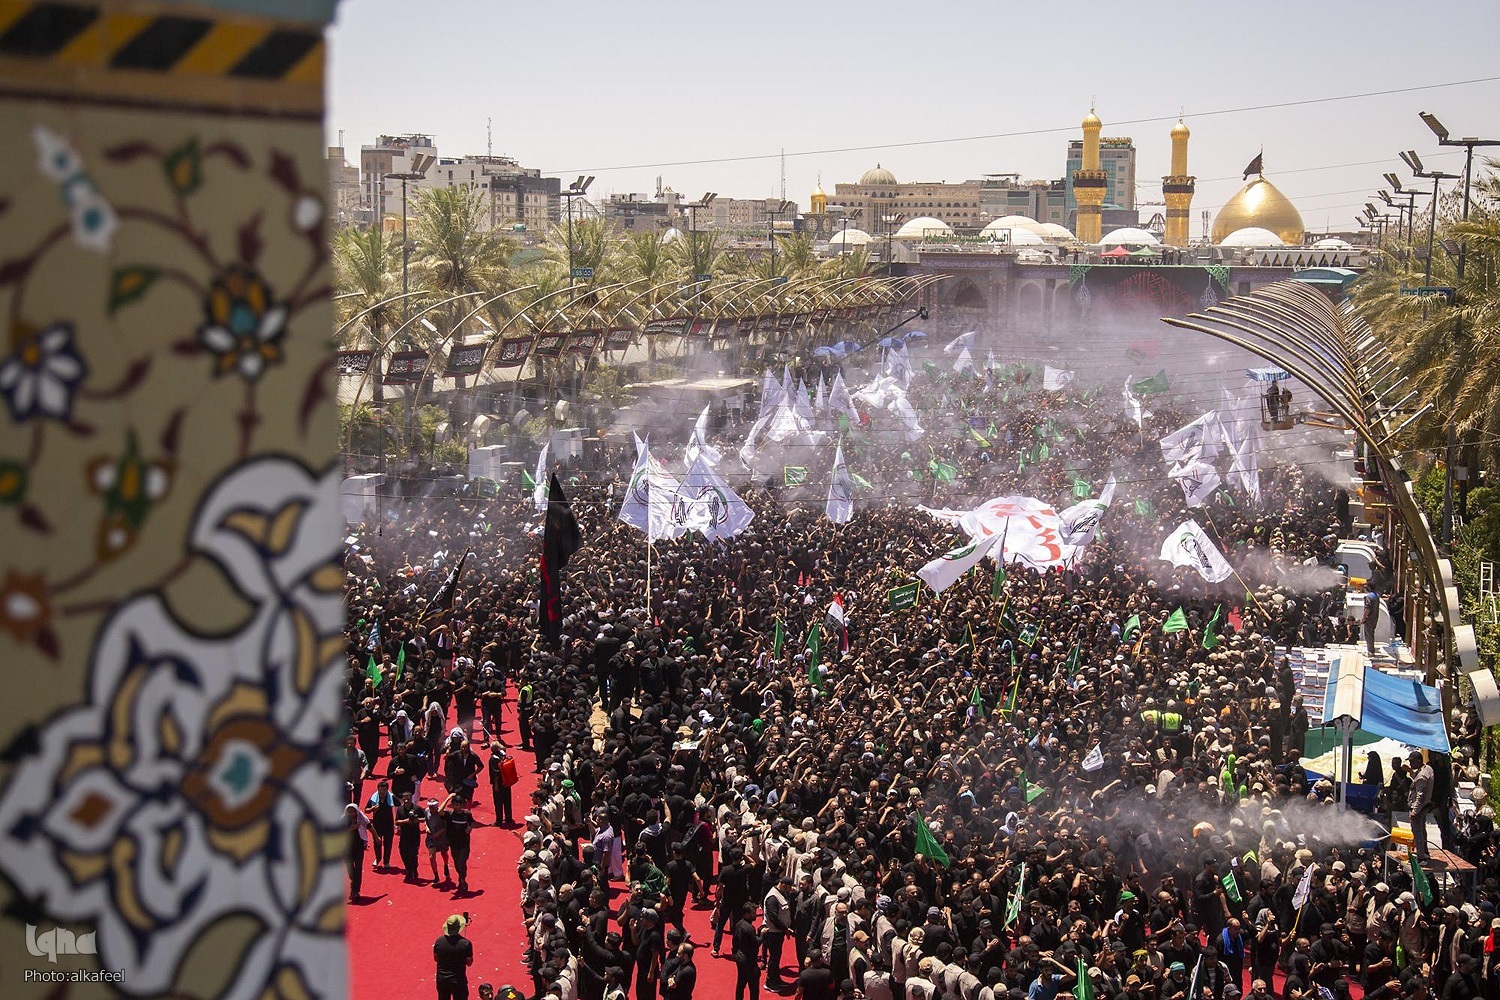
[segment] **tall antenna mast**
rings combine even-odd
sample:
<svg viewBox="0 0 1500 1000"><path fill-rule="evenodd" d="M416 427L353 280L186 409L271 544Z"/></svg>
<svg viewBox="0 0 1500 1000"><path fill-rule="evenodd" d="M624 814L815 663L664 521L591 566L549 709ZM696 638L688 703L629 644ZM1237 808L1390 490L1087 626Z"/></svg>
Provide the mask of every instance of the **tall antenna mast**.
<svg viewBox="0 0 1500 1000"><path fill-rule="evenodd" d="M492 135L492 118L487 118L487 137L486 156L493 156Z"/></svg>
<svg viewBox="0 0 1500 1000"><path fill-rule="evenodd" d="M780 162L780 200L785 201L786 197L785 151L784 147L781 149Z"/></svg>

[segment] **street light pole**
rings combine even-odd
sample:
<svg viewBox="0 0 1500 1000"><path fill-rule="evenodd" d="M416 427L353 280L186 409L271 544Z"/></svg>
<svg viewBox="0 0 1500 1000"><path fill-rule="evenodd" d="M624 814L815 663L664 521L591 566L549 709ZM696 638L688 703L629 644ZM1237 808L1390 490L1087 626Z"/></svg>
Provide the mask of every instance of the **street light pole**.
<svg viewBox="0 0 1500 1000"><path fill-rule="evenodd" d="M1436 137L1440 146L1464 146L1466 153L1463 180L1462 220L1466 222L1469 216L1473 153L1475 148L1500 146L1500 140L1488 140L1475 137L1451 138L1449 131L1432 113L1422 111L1419 116ZM1444 501L1442 536L1445 549L1450 548L1452 539L1453 493L1452 461L1455 437L1451 422L1448 427L1445 460ZM1466 259L1466 241L1460 241L1456 268L1455 301L1463 282ZM1456 315L1454 335L1455 340L1462 335L1462 313ZM1434 202L1433 211L1435 216L1437 207ZM1429 249L1429 268L1431 254Z"/></svg>
<svg viewBox="0 0 1500 1000"><path fill-rule="evenodd" d="M385 173L383 178L400 180L402 193L402 291L404 296L409 293L409 252L408 229L408 182L423 180L436 158L429 154L417 154L412 159L410 171ZM403 323L409 319L409 299L403 299Z"/></svg>
<svg viewBox="0 0 1500 1000"><path fill-rule="evenodd" d="M770 213L771 222L768 234L768 243L770 256L769 269L769 276L773 279L776 275L776 236L775 223L782 215L789 211L793 203L787 200L781 200L777 209Z"/></svg>
<svg viewBox="0 0 1500 1000"><path fill-rule="evenodd" d="M567 199L567 249L569 276L570 304L574 301L572 291L575 278L573 219L573 199L584 195L595 177L580 175L561 195Z"/></svg>

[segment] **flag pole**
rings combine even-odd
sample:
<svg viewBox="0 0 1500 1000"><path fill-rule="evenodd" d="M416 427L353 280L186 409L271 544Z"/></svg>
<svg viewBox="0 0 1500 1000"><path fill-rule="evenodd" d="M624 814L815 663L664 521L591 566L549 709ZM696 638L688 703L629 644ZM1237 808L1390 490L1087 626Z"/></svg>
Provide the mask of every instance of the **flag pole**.
<svg viewBox="0 0 1500 1000"><path fill-rule="evenodd" d="M654 545L651 539L648 530L647 559L647 567L645 587L645 594L646 614L649 622L651 612L651 607L652 593L651 589L652 561L652 556Z"/></svg>
<svg viewBox="0 0 1500 1000"><path fill-rule="evenodd" d="M1226 557L1225 561L1229 566L1236 579L1245 590L1247 595L1261 613L1269 618L1271 617L1234 565ZM1205 503L1203 512L1205 518L1215 530L1215 534L1222 540L1222 536L1213 520L1209 507Z"/></svg>

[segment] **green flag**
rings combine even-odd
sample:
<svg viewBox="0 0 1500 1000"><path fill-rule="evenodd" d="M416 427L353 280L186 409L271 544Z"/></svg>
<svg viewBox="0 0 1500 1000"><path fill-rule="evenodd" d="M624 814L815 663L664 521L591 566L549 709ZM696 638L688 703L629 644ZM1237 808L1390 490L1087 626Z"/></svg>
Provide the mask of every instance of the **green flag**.
<svg viewBox="0 0 1500 1000"><path fill-rule="evenodd" d="M1434 899L1433 889L1426 873L1419 864L1414 851L1409 852L1408 856L1414 893L1421 899L1424 906L1431 906Z"/></svg>
<svg viewBox="0 0 1500 1000"><path fill-rule="evenodd" d="M957 468L937 458L934 452L929 463L929 469L935 479L941 482L953 482L956 478Z"/></svg>
<svg viewBox="0 0 1500 1000"><path fill-rule="evenodd" d="M806 644L809 654L808 680L811 685L821 691L823 687L822 673L819 668L821 649L821 635L815 622L810 628Z"/></svg>
<svg viewBox="0 0 1500 1000"><path fill-rule="evenodd" d="M1013 714L1016 710L1020 680L1020 675L1017 673L1005 705L1001 707L1000 711L1004 714L1008 715ZM1015 655L1013 650L1011 655L1013 670L1016 666Z"/></svg>
<svg viewBox="0 0 1500 1000"><path fill-rule="evenodd" d="M777 618L774 623L773 636L773 659L780 659L784 643L784 632L781 620Z"/></svg>
<svg viewBox="0 0 1500 1000"><path fill-rule="evenodd" d="M1002 929L1007 928L1018 918L1021 905L1024 895L1024 888L1027 870L1026 862L1022 862L1016 887L1008 903Z"/></svg>
<svg viewBox="0 0 1500 1000"><path fill-rule="evenodd" d="M1003 586L1006 580L1006 576L1003 563L997 560L997 567L992 582L992 586L991 593L992 599L997 600L1001 598L1003 593Z"/></svg>
<svg viewBox="0 0 1500 1000"><path fill-rule="evenodd" d="M802 485L806 482L808 474L808 468L799 466L784 466L784 484L788 487L794 487Z"/></svg>
<svg viewBox="0 0 1500 1000"><path fill-rule="evenodd" d="M1138 614L1132 614L1125 624L1121 640L1122 643L1128 643L1132 635L1141 629L1141 621Z"/></svg>
<svg viewBox="0 0 1500 1000"><path fill-rule="evenodd" d="M852 480L857 487L867 490L874 489L871 483L858 474L851 471L850 474Z"/></svg>
<svg viewBox="0 0 1500 1000"><path fill-rule="evenodd" d="M1077 980L1072 992L1076 1000L1094 1000L1095 992L1087 966L1081 957L1077 961Z"/></svg>
<svg viewBox="0 0 1500 1000"><path fill-rule="evenodd" d="M1133 501L1133 507L1136 515L1145 518L1155 518L1155 513L1154 506L1150 500L1142 498L1138 498Z"/></svg>
<svg viewBox="0 0 1500 1000"><path fill-rule="evenodd" d="M971 436L977 445L982 448L987 448L991 447L991 442L976 429L971 427L970 432Z"/></svg>
<svg viewBox="0 0 1500 1000"><path fill-rule="evenodd" d="M920 582L914 582L893 588L888 593L890 607L892 611L902 610L913 607L918 603L920 588Z"/></svg>
<svg viewBox="0 0 1500 1000"><path fill-rule="evenodd" d="M395 677L399 680L402 676L404 672L404 667L406 656L404 642L398 651L398 655L395 666Z"/></svg>
<svg viewBox="0 0 1500 1000"><path fill-rule="evenodd" d="M1027 623L1020 631L1018 638L1018 642L1022 643L1029 648L1035 644L1039 634L1039 627L1034 623Z"/></svg>
<svg viewBox="0 0 1500 1000"><path fill-rule="evenodd" d="M1078 670L1081 651L1081 646L1075 645L1069 654L1065 662L1066 671L1066 675L1071 678Z"/></svg>
<svg viewBox="0 0 1500 1000"><path fill-rule="evenodd" d="M1223 611L1223 605L1219 604L1210 620L1205 628L1201 643L1203 649L1212 650L1218 646L1221 640L1217 633L1219 628Z"/></svg>
<svg viewBox="0 0 1500 1000"><path fill-rule="evenodd" d="M1136 381L1132 387L1136 395L1145 395L1166 392L1170 387L1168 376L1164 369L1153 375Z"/></svg>
<svg viewBox="0 0 1500 1000"><path fill-rule="evenodd" d="M521 473L523 484L523 488L529 491L534 490L537 484L531 474L523 469Z"/></svg>
<svg viewBox="0 0 1500 1000"><path fill-rule="evenodd" d="M1165 634L1171 634L1187 630L1188 625L1184 609L1180 607L1173 611L1163 624L1161 631Z"/></svg>
<svg viewBox="0 0 1500 1000"><path fill-rule="evenodd" d="M1079 477L1074 476L1073 485L1073 493L1076 499L1087 499L1092 493L1092 489L1091 484Z"/></svg>
<svg viewBox="0 0 1500 1000"><path fill-rule="evenodd" d="M981 694L979 685L977 683L970 698L970 704L979 708L981 714L983 713L984 707L983 699Z"/></svg>
<svg viewBox="0 0 1500 1000"><path fill-rule="evenodd" d="M372 654L369 658L365 672L368 678L378 687L383 681L383 672L381 667Z"/></svg>
<svg viewBox="0 0 1500 1000"><path fill-rule="evenodd" d="M950 859L932 833L926 822L919 812L914 811L911 817L915 827L915 851L937 861L945 868L951 865Z"/></svg>
<svg viewBox="0 0 1500 1000"><path fill-rule="evenodd" d="M1031 783L1023 770L1019 776L1021 790L1023 794L1023 800L1028 805L1044 794L1046 790L1041 786Z"/></svg>

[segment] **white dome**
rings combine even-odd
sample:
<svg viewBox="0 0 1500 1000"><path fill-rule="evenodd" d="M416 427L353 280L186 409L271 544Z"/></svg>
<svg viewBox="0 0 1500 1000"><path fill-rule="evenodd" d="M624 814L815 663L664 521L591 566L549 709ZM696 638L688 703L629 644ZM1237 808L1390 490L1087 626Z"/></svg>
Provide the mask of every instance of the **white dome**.
<svg viewBox="0 0 1500 1000"><path fill-rule="evenodd" d="M1335 238L1326 238L1316 242L1312 245L1312 249L1344 250L1353 250L1353 245L1343 239Z"/></svg>
<svg viewBox="0 0 1500 1000"><path fill-rule="evenodd" d="M1156 236L1146 230L1132 227L1123 227L1111 231L1102 238L1099 245L1104 246L1158 246L1160 242Z"/></svg>
<svg viewBox="0 0 1500 1000"><path fill-rule="evenodd" d="M1235 248L1276 248L1285 246L1284 241L1276 234L1266 229L1257 227L1248 227L1231 232L1221 241L1220 246Z"/></svg>
<svg viewBox="0 0 1500 1000"><path fill-rule="evenodd" d="M1041 235L1048 239L1063 240L1072 240L1076 239L1075 234L1066 228L1066 227L1056 223L1042 223L1040 227Z"/></svg>
<svg viewBox="0 0 1500 1000"><path fill-rule="evenodd" d="M871 239L870 235L864 231L856 228L836 230L830 237L828 241L830 245L836 244L840 245L859 246L869 243Z"/></svg>
<svg viewBox="0 0 1500 1000"><path fill-rule="evenodd" d="M660 241L663 245L682 239L682 234L677 228L668 228L662 235Z"/></svg>
<svg viewBox="0 0 1500 1000"><path fill-rule="evenodd" d="M917 217L906 222L895 232L894 239L919 239L926 236L951 234L953 230L947 223L932 217Z"/></svg>
<svg viewBox="0 0 1500 1000"><path fill-rule="evenodd" d="M1008 215L994 220L983 228L987 231L1001 229L1017 229L1024 230L1042 235L1042 224L1028 217L1017 215Z"/></svg>
<svg viewBox="0 0 1500 1000"><path fill-rule="evenodd" d="M1019 228L996 227L992 225L985 227L984 233L992 238L995 242L1004 243L1014 246L1029 246L1042 245L1046 242L1042 237L1032 230Z"/></svg>

